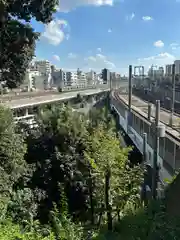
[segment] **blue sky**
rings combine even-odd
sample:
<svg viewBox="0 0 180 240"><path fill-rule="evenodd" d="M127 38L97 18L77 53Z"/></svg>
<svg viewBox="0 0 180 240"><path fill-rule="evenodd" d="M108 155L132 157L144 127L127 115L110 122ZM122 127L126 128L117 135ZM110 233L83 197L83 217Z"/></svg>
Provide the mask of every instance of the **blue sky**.
<svg viewBox="0 0 180 240"><path fill-rule="evenodd" d="M146 69L152 64L163 65L171 63L176 59L180 58L180 0L60 0L60 5L57 7L58 11L54 16L54 20L49 25L45 26L34 21L32 23L34 28L42 33L40 40L37 42L36 55L37 59L46 59L58 67L65 69L73 69L80 68L85 70L92 69L98 71L105 67L123 74L127 73L128 64L136 65L143 64Z"/></svg>

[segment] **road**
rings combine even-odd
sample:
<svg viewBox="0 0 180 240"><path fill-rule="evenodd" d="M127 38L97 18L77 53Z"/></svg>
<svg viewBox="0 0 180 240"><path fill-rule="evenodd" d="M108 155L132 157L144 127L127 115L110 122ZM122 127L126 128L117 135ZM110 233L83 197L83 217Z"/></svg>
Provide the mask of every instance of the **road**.
<svg viewBox="0 0 180 240"><path fill-rule="evenodd" d="M42 96L53 95L51 94L55 95L60 93L56 91L40 91L38 92L21 92L17 94L13 93L11 93L0 95L0 99L4 102L5 101L9 101L19 99L31 97L35 97Z"/></svg>
<svg viewBox="0 0 180 240"><path fill-rule="evenodd" d="M160 121L164 124L165 124L167 129L173 133L174 135L179 137L180 127L180 115L174 115L173 120L173 127L167 126L169 125L170 113L169 111L165 111L164 109L161 109L160 114ZM148 110L148 103L135 96L132 96L132 106L133 106L138 110L141 112L145 113L147 116ZM127 104L128 104L128 94L124 93L123 94L118 92L115 93L115 98L120 101L122 101ZM154 105L154 109L152 112L152 117L155 117L155 107Z"/></svg>
<svg viewBox="0 0 180 240"><path fill-rule="evenodd" d="M52 94L37 96L36 97L34 96L18 99L14 99L10 101L7 100L2 102L3 105L8 107L12 109L16 109L18 108L34 106L36 105L50 103L68 99L75 98L79 92L82 95L89 95L98 93L102 91L104 91L104 89L92 89L90 90L79 91L73 92L62 93L56 94Z"/></svg>

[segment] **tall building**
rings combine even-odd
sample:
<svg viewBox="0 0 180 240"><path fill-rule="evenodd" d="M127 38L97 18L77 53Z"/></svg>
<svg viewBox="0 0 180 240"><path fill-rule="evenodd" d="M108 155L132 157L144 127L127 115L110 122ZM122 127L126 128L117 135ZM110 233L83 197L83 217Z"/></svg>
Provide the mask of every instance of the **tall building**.
<svg viewBox="0 0 180 240"><path fill-rule="evenodd" d="M95 73L92 69L90 72L86 73L87 81L87 85L91 86L96 84L97 80L97 78L96 71Z"/></svg>
<svg viewBox="0 0 180 240"><path fill-rule="evenodd" d="M109 84L110 82L110 71L108 69L104 68L102 71L102 74L103 84Z"/></svg>
<svg viewBox="0 0 180 240"><path fill-rule="evenodd" d="M77 85L80 87L86 87L87 85L87 78L86 73L82 72L78 67L77 72L77 80L78 78Z"/></svg>
<svg viewBox="0 0 180 240"><path fill-rule="evenodd" d="M180 75L180 60L176 60L174 61L175 67L175 74Z"/></svg>
<svg viewBox="0 0 180 240"><path fill-rule="evenodd" d="M158 75L163 77L164 75L164 68L163 67L159 67L158 71Z"/></svg>
<svg viewBox="0 0 180 240"><path fill-rule="evenodd" d="M171 76L172 74L172 64L168 64L167 66L166 64L166 68L165 75L167 76Z"/></svg>
<svg viewBox="0 0 180 240"><path fill-rule="evenodd" d="M53 82L53 86L58 88L58 87L62 88L67 85L67 76L66 71L65 73L62 69L58 70L57 70L53 67L51 67L51 72L52 70L51 74Z"/></svg>
<svg viewBox="0 0 180 240"><path fill-rule="evenodd" d="M45 75L39 72L38 70L31 68L32 69L27 69L25 76L24 82L21 86L21 88L25 88L29 91L30 90L41 90L47 89L51 87L51 76L49 75Z"/></svg>
<svg viewBox="0 0 180 240"><path fill-rule="evenodd" d="M51 66L49 61L45 60L41 61L36 61L34 62L34 66L36 69L37 70L41 73L45 75L49 74L51 71Z"/></svg>
<svg viewBox="0 0 180 240"><path fill-rule="evenodd" d="M77 72L66 72L66 78L67 86L74 86L72 87L77 86L78 79Z"/></svg>
<svg viewBox="0 0 180 240"><path fill-rule="evenodd" d="M118 87L120 83L120 74L119 74L115 72L110 72L110 76L111 82L113 87Z"/></svg>

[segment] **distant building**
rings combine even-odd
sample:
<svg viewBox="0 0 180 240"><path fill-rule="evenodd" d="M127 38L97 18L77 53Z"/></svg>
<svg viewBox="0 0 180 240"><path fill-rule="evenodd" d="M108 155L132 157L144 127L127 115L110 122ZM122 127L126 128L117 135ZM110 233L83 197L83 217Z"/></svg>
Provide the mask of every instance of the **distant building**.
<svg viewBox="0 0 180 240"><path fill-rule="evenodd" d="M176 60L174 61L175 67L175 74L180 75L180 60Z"/></svg>
<svg viewBox="0 0 180 240"><path fill-rule="evenodd" d="M41 61L35 61L34 64L34 68L40 72L42 74L46 75L50 73L51 71L51 66L49 61L45 60Z"/></svg>
<svg viewBox="0 0 180 240"><path fill-rule="evenodd" d="M83 72L79 70L79 67L77 70L77 83L78 87L86 87L87 85L87 78L86 73Z"/></svg>
<svg viewBox="0 0 180 240"><path fill-rule="evenodd" d="M172 64L168 64L167 66L166 64L166 68L165 75L167 76L171 76L172 74Z"/></svg>
<svg viewBox="0 0 180 240"><path fill-rule="evenodd" d="M69 86L73 86L73 87L77 86L78 80L77 72L66 72L66 80L67 84L65 85Z"/></svg>
<svg viewBox="0 0 180 240"><path fill-rule="evenodd" d="M67 76L66 71L65 73L62 69L58 70L57 70L53 67L51 67L51 74L52 78L53 86L58 88L58 87L62 88L67 85Z"/></svg>
<svg viewBox="0 0 180 240"><path fill-rule="evenodd" d="M112 85L112 86L117 88L119 86L120 82L120 74L119 74L115 72L110 72L110 77Z"/></svg>
<svg viewBox="0 0 180 240"><path fill-rule="evenodd" d="M45 75L41 73L37 70L33 69L27 69L25 76L24 82L21 86L21 88L26 88L28 91L33 90L42 90L49 89L51 86L51 75L49 74Z"/></svg>
<svg viewBox="0 0 180 240"><path fill-rule="evenodd" d="M109 84L110 82L110 71L108 69L104 68L102 71L102 74L103 84Z"/></svg>
<svg viewBox="0 0 180 240"><path fill-rule="evenodd" d="M96 71L95 73L92 69L90 72L86 73L87 81L87 85L91 86L96 84L97 82L97 76Z"/></svg>

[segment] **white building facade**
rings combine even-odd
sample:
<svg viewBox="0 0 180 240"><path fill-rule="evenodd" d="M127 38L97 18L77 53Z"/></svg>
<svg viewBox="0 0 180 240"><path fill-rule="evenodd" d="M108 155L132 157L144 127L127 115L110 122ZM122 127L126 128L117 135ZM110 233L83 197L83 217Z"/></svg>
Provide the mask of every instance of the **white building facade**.
<svg viewBox="0 0 180 240"><path fill-rule="evenodd" d="M66 72L66 82L67 86L69 86L76 87L78 83L78 77L77 72L72 72L68 71L70 72Z"/></svg>
<svg viewBox="0 0 180 240"><path fill-rule="evenodd" d="M45 60L41 61L36 61L34 62L34 66L36 69L37 70L41 73L45 75L49 75L47 74L51 73L51 66L49 61Z"/></svg>
<svg viewBox="0 0 180 240"><path fill-rule="evenodd" d="M95 73L92 69L90 72L86 73L87 83L87 85L92 86L97 84L97 76L96 71Z"/></svg>

